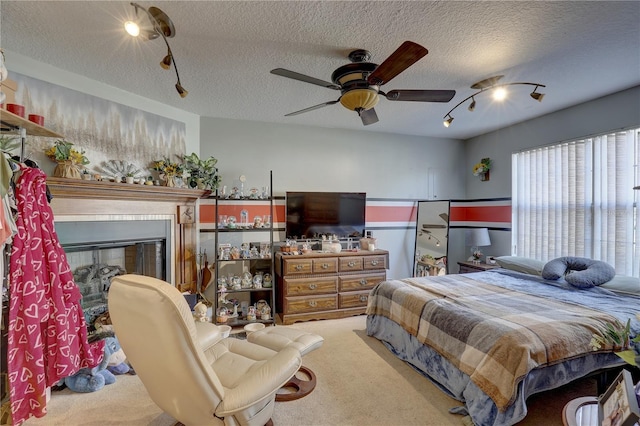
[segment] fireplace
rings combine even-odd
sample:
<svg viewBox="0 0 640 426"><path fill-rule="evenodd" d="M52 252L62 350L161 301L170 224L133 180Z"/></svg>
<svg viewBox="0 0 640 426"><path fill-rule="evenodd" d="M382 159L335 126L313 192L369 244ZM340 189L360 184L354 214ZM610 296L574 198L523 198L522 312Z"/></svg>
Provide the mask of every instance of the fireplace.
<svg viewBox="0 0 640 426"><path fill-rule="evenodd" d="M56 230L77 284L83 297L81 304L88 324L93 324L96 318L107 311L107 294L112 276L132 273L154 277L167 281L167 277L171 277L171 237L172 221L168 218L159 218L155 216L131 216L124 220L82 220L56 220Z"/></svg>

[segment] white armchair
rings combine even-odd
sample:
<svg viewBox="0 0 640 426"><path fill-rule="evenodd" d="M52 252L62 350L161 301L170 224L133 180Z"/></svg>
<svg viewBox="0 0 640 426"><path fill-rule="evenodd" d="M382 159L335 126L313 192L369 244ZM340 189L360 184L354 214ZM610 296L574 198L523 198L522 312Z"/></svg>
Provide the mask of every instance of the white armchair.
<svg viewBox="0 0 640 426"><path fill-rule="evenodd" d="M213 330L203 339L203 330L197 330L190 309L183 296L175 287L163 281L149 277L129 274L113 278L109 292L108 307L116 335L124 351L153 401L164 411L185 425L264 425L270 422L277 390L291 379L301 365L300 352L291 346L278 352L235 338L223 338L216 334L215 325L207 324L198 327Z"/></svg>

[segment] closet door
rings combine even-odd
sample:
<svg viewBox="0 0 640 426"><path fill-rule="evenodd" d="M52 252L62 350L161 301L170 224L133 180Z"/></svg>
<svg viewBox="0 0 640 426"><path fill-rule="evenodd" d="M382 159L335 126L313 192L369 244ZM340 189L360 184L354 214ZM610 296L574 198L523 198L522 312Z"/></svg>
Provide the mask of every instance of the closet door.
<svg viewBox="0 0 640 426"><path fill-rule="evenodd" d="M419 201L416 227L414 265L414 276L433 276L444 275L448 273L448 242L450 201Z"/></svg>

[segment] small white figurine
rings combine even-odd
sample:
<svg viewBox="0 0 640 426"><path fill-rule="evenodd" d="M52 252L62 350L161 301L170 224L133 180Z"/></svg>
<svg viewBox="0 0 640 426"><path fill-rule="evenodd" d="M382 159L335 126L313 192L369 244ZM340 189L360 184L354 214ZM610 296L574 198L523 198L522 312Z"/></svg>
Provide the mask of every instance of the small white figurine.
<svg viewBox="0 0 640 426"><path fill-rule="evenodd" d="M206 322L207 320L207 309L208 309L207 305L202 302L198 302L194 307L194 317L196 321L202 322Z"/></svg>

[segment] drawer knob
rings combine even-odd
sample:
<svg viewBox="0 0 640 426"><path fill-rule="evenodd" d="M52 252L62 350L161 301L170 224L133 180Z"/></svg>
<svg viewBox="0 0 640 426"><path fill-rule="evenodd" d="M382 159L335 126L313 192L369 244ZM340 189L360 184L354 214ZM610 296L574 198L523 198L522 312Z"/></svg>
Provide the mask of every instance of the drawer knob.
<svg viewBox="0 0 640 426"><path fill-rule="evenodd" d="M315 307L317 306L317 302L315 301L309 301L309 306L311 307Z"/></svg>
<svg viewBox="0 0 640 426"><path fill-rule="evenodd" d="M317 287L317 285L313 283L309 285L309 289L311 290L315 290Z"/></svg>
<svg viewBox="0 0 640 426"><path fill-rule="evenodd" d="M373 266L377 266L379 262L377 260L373 260L372 262L371 260L371 265Z"/></svg>
<svg viewBox="0 0 640 426"><path fill-rule="evenodd" d="M303 269L303 265L296 265L295 268L298 272L299 271Z"/></svg>
<svg viewBox="0 0 640 426"><path fill-rule="evenodd" d="M367 296L365 295L361 295L359 299L360 299L360 302L363 302L367 301Z"/></svg>
<svg viewBox="0 0 640 426"><path fill-rule="evenodd" d="M361 279L359 283L361 284L359 285L363 285L363 286L367 284L367 280L365 279Z"/></svg>
<svg viewBox="0 0 640 426"><path fill-rule="evenodd" d="M321 265L322 270L323 269L327 269L329 268L329 264L325 263Z"/></svg>
<svg viewBox="0 0 640 426"><path fill-rule="evenodd" d="M355 266L355 262L354 261L350 261L349 263L348 261L348 265L349 267L353 267Z"/></svg>

